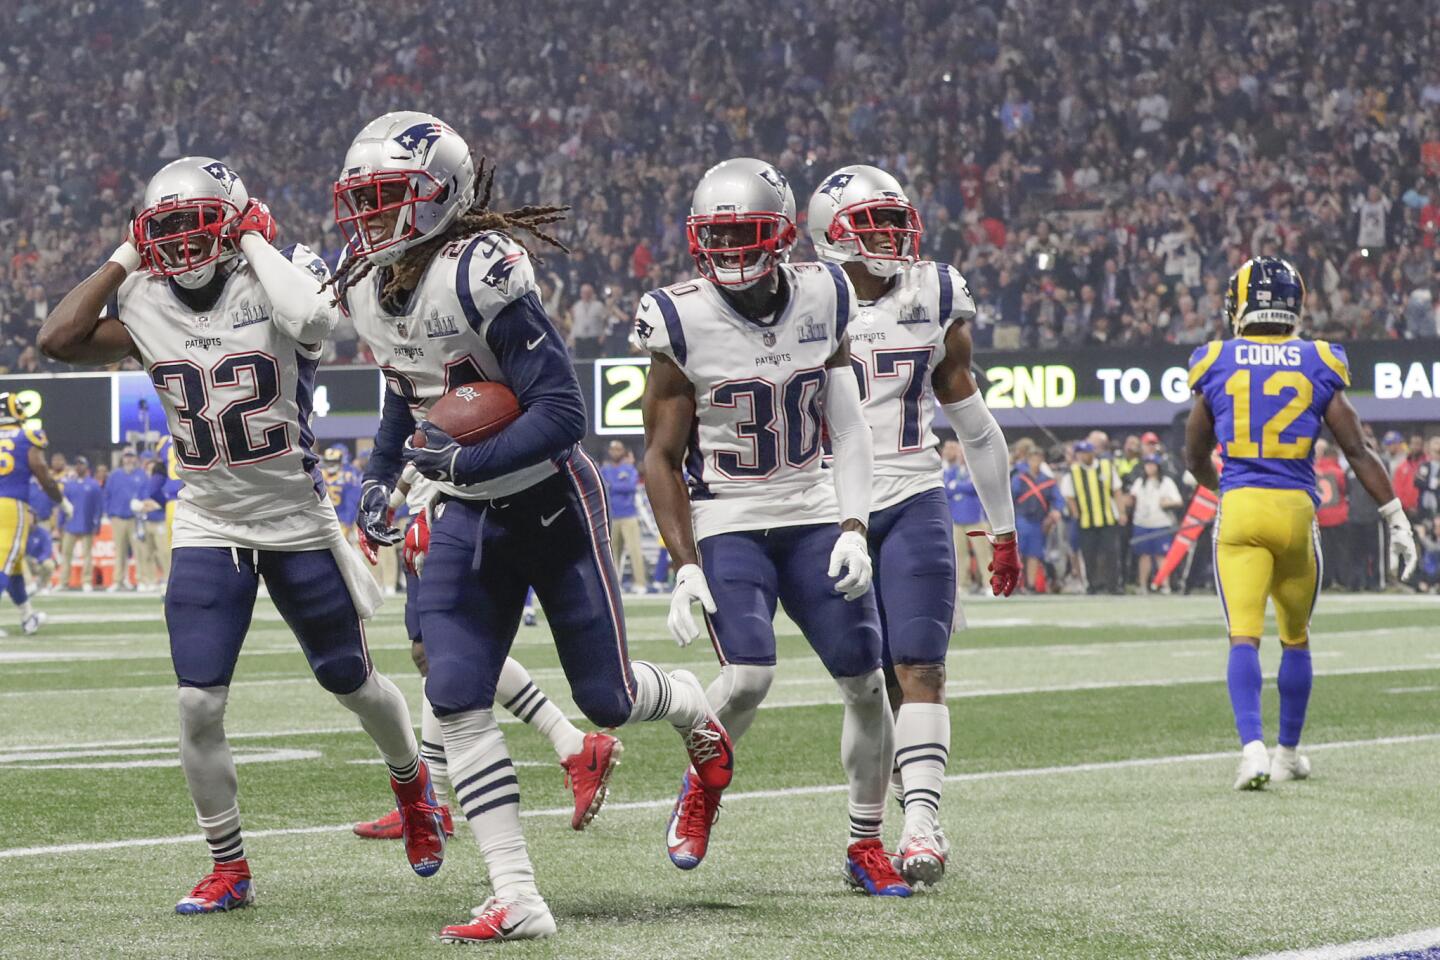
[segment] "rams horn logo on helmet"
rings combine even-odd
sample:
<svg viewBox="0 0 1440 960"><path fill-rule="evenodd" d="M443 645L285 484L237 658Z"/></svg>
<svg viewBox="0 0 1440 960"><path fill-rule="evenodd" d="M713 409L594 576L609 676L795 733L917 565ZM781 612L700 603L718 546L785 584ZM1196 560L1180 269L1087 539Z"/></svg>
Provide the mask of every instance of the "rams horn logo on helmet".
<svg viewBox="0 0 1440 960"><path fill-rule="evenodd" d="M445 131L445 127L439 123L425 122L410 126L393 139L412 154L413 158L422 163L426 160L429 151Z"/></svg>
<svg viewBox="0 0 1440 960"><path fill-rule="evenodd" d="M218 160L206 165L202 169L219 182L221 186L227 194L233 193L233 185L240 178L227 165Z"/></svg>

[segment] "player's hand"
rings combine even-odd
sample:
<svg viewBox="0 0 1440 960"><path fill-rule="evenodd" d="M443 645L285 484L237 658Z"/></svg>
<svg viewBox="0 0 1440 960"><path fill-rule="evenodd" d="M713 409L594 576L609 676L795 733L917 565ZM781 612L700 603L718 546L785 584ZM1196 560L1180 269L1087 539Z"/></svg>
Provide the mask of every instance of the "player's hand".
<svg viewBox="0 0 1440 960"><path fill-rule="evenodd" d="M411 650L411 654L412 662L416 667L422 678L428 676L428 661L422 641L412 641Z"/></svg>
<svg viewBox="0 0 1440 960"><path fill-rule="evenodd" d="M144 501L138 498L132 498L129 505L133 514L141 514L145 512Z"/></svg>
<svg viewBox="0 0 1440 960"><path fill-rule="evenodd" d="M706 613L714 614L717 608L702 570L697 564L684 564L677 572L667 623L670 633L680 647L684 647L699 637L701 630L692 614L691 605L698 601Z"/></svg>
<svg viewBox="0 0 1440 960"><path fill-rule="evenodd" d="M233 226L237 243L248 233L256 233L267 243L273 243L278 233L278 224L271 213L268 205L257 199L251 198Z"/></svg>
<svg viewBox="0 0 1440 960"><path fill-rule="evenodd" d="M967 535L971 537L986 537L993 546L993 557L988 567L991 577L992 595L1010 597L1017 585L1022 570L1018 552L1018 540L1013 536L1007 540L1000 540L990 533L983 531L970 531Z"/></svg>
<svg viewBox="0 0 1440 960"><path fill-rule="evenodd" d="M853 601L861 597L869 590L873 574L873 569L866 536L856 531L842 531L832 551L828 571L830 578L845 574L834 584L834 589L843 595L846 601Z"/></svg>
<svg viewBox="0 0 1440 960"><path fill-rule="evenodd" d="M378 565L378 548L385 546L392 546L401 539L401 532L392 525L393 512L389 506L389 490L385 484L376 480L366 481L362 488L357 523L359 533L358 540L362 552L371 565Z"/></svg>
<svg viewBox="0 0 1440 960"><path fill-rule="evenodd" d="M429 546L430 533L428 508L418 513L405 532L402 556L406 570L418 578L421 574Z"/></svg>
<svg viewBox="0 0 1440 960"><path fill-rule="evenodd" d="M1390 537L1389 560L1390 568L1395 571L1399 580L1404 581L1409 579L1414 572L1418 561L1418 553L1412 528L1400 502L1397 497L1380 508L1380 513L1386 522Z"/></svg>
<svg viewBox="0 0 1440 960"><path fill-rule="evenodd" d="M423 447L414 447L412 439L408 440L402 452L405 461L415 467L421 475L432 480L450 483L456 482L456 461L462 449L455 440L437 426L428 421L422 421L417 428L424 436L426 442Z"/></svg>
<svg viewBox="0 0 1440 960"><path fill-rule="evenodd" d="M74 513L74 507L71 501L63 497L58 505L58 509L62 515L63 519L67 521L73 517Z"/></svg>

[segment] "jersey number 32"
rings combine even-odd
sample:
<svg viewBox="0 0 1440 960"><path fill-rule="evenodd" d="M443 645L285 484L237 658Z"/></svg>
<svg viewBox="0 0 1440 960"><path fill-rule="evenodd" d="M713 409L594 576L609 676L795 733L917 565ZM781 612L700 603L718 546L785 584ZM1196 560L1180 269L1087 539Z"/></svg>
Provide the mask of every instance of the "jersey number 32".
<svg viewBox="0 0 1440 960"><path fill-rule="evenodd" d="M172 399L175 415L190 436L175 435L174 448L177 459L189 470L206 470L216 465L222 454L230 466L251 464L282 455L290 450L289 430L284 422L264 427L257 438L252 435L249 418L271 408L280 397L280 374L277 360L266 354L255 352L224 357L207 371L191 360L170 361L153 365L149 371L154 387ZM248 387L247 392L212 410L211 392Z"/></svg>

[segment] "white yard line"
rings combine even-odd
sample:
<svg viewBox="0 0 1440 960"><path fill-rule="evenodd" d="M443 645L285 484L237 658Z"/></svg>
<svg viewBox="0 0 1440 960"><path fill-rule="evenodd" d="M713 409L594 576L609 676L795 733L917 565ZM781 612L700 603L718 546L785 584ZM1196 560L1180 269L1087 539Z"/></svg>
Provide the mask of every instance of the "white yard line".
<svg viewBox="0 0 1440 960"><path fill-rule="evenodd" d="M1249 960L1360 960L1364 958L1389 955L1428 948L1440 945L1440 928L1431 928L1397 936L1360 941L1343 944L1297 949L1249 958Z"/></svg>
<svg viewBox="0 0 1440 960"><path fill-rule="evenodd" d="M1068 765L1004 770L950 775L945 778L947 782L958 783L1057 776L1066 774L1098 772L1234 759L1235 751L1226 751ZM200 839L194 834L174 836L0 849L0 859L48 856L143 847L197 843ZM779 799L846 792L847 784L821 785L730 793L725 794L727 803L744 800ZM1432 742L1440 740L1440 733L1333 742L1309 745L1307 750L1316 751ZM270 837L351 831L353 823L247 831L247 838L254 839ZM648 800L606 804L605 809L612 811L664 809L673 805L674 796ZM520 811L522 817L570 817L573 813L572 806ZM1337 955L1336 958L1365 956L1358 953ZM1277 960L1285 954L1265 960Z"/></svg>

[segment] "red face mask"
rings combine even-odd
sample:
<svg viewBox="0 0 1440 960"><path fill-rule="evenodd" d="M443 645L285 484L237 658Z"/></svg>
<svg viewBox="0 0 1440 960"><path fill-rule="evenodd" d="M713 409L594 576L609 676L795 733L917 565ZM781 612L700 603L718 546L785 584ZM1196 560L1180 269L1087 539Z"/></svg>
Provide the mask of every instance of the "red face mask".
<svg viewBox="0 0 1440 960"><path fill-rule="evenodd" d="M351 250L357 255L367 256L413 238L419 233L413 211L406 221L405 229L396 236L395 225L409 209L420 203L437 200L445 188L424 171L391 171L347 177L337 182L333 186L334 217Z"/></svg>
<svg viewBox="0 0 1440 960"><path fill-rule="evenodd" d="M867 259L912 262L917 258L923 227L918 211L910 204L887 198L882 198L848 205L837 211L827 232L827 238L833 245L853 247L854 252Z"/></svg>
<svg viewBox="0 0 1440 960"><path fill-rule="evenodd" d="M218 260L225 251L225 244L229 243L228 227L241 213L232 203L217 199L194 199L163 202L142 212L134 224L135 240L144 267L155 276L170 277L179 276L204 267Z"/></svg>
<svg viewBox="0 0 1440 960"><path fill-rule="evenodd" d="M751 284L773 272L783 251L795 241L795 227L788 217L774 211L693 215L685 220L690 253L703 277L721 285Z"/></svg>

